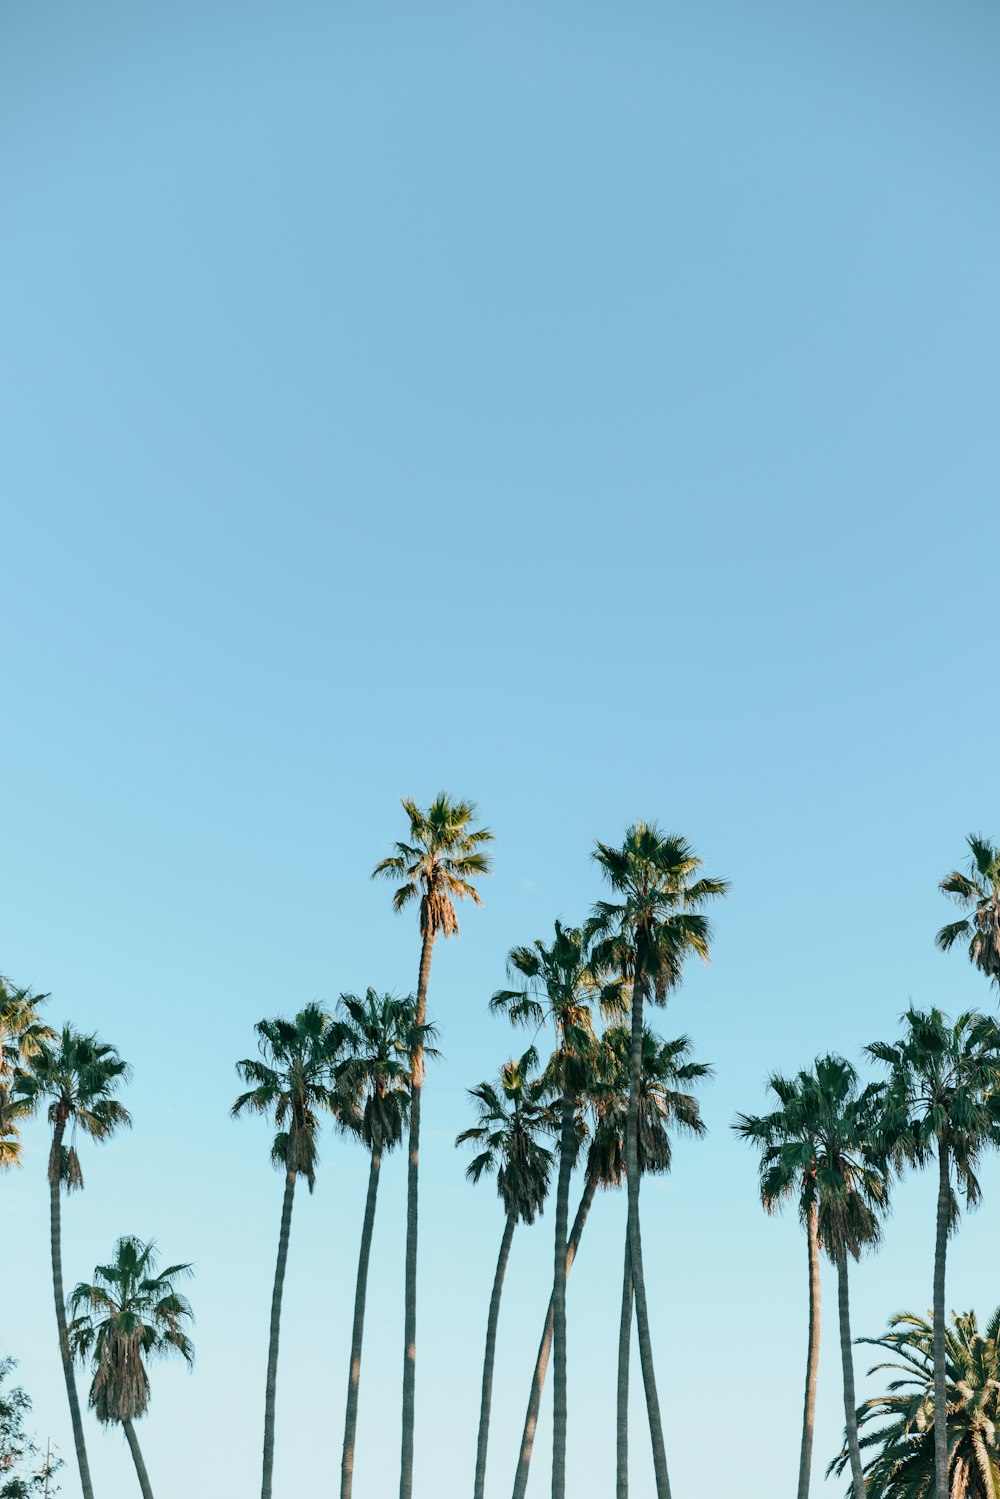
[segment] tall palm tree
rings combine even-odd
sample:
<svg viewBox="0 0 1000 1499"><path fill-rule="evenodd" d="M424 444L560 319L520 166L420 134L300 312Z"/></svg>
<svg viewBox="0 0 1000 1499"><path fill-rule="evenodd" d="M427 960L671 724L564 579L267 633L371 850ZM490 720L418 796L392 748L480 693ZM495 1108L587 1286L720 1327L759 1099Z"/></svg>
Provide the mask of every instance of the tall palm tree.
<svg viewBox="0 0 1000 1499"><path fill-rule="evenodd" d="M44 1099L48 1100L48 1118L53 1130L48 1166L50 1204L52 1279L59 1343L84 1499L93 1499L93 1490L69 1343L62 1275L61 1218L61 1190L83 1189L84 1181L75 1143L77 1129L97 1142L107 1140L118 1128L132 1125L129 1113L114 1095L130 1071L115 1049L92 1035L83 1035L67 1025L54 1040L43 1042L30 1058L30 1071L16 1082L15 1093L33 1108ZM71 1143L65 1143L68 1130Z"/></svg>
<svg viewBox="0 0 1000 1499"><path fill-rule="evenodd" d="M893 1357L870 1368L869 1375L888 1370L895 1374L885 1394L866 1400L858 1416L865 1433L861 1443L869 1455L865 1468L869 1499L931 1499L942 1490L935 1487L935 1400L934 1325L911 1312L892 1317L889 1331L880 1338L858 1340L888 1352ZM946 1432L949 1465L947 1494L950 1499L995 1499L1000 1490L1000 1311L998 1307L981 1334L974 1313L953 1316L945 1334L947 1397ZM842 1473L850 1458L847 1445L826 1471Z"/></svg>
<svg viewBox="0 0 1000 1499"><path fill-rule="evenodd" d="M512 1059L502 1066L497 1083L483 1082L468 1091L478 1107L478 1124L460 1133L455 1144L473 1143L479 1150L467 1169L467 1177L476 1184L485 1175L496 1176L497 1190L505 1209L505 1225L496 1266L487 1325L473 1499L483 1499L484 1493L496 1341L501 1295L514 1231L519 1221L531 1225L542 1211L548 1187L552 1153L540 1143L543 1136L552 1132L555 1117L545 1101L547 1078L537 1076L538 1054L533 1045L516 1060Z"/></svg>
<svg viewBox="0 0 1000 1499"><path fill-rule="evenodd" d="M331 1070L336 1061L339 1033L320 1006L312 1002L297 1013L293 1020L281 1017L260 1021L255 1028L259 1041L260 1059L246 1058L236 1064L238 1076L250 1086L232 1105L232 1116L250 1112L271 1116L277 1129L271 1152L272 1165L284 1172L285 1182L271 1310L266 1386L262 1466L262 1499L271 1499L274 1451L276 1384L282 1298L287 1261L294 1192L299 1174L305 1177L311 1194L315 1184L321 1111L334 1108L335 1101L331 1086Z"/></svg>
<svg viewBox="0 0 1000 1499"><path fill-rule="evenodd" d="M1000 1030L992 1020L968 1011L952 1023L937 1008L922 1012L911 1007L902 1018L905 1033L897 1043L872 1043L867 1054L888 1067L888 1088L883 1120L884 1138L897 1163L922 1166L937 1155L938 1177L933 1300L934 1336L934 1396L936 1409L945 1410L947 1377L945 1325L947 1237L958 1225L960 1192L970 1208L978 1202L981 1190L974 1170L985 1148L999 1144L998 1107L1000 1103ZM946 1423L939 1423L934 1435L937 1494L947 1494L948 1460Z"/></svg>
<svg viewBox="0 0 1000 1499"><path fill-rule="evenodd" d="M555 1048L549 1070L554 1088L559 1096L560 1134L553 1265L554 1372L552 1499L565 1499L567 1397L566 1267L570 1182L576 1156L578 1105L593 1060L594 1038L591 1009L602 997L601 977L591 963L583 930L566 927L556 920L554 939L548 947L538 939L532 945L513 948L508 957L509 976L527 979L527 988L498 990L491 999L491 1010L506 1013L513 1023L536 1028L551 1022L555 1032ZM608 986L607 1002L614 1004L619 996L619 986Z"/></svg>
<svg viewBox="0 0 1000 1499"><path fill-rule="evenodd" d="M392 906L398 912L417 899L421 948L417 990L417 1026L426 1025L427 997L433 948L438 936L447 938L460 933L454 901L468 898L478 905L482 901L473 881L490 873L492 859L486 848L493 838L491 830L474 828L476 803L453 800L442 791L425 811L409 798L401 800L409 821L409 842L396 842L393 853L378 863L372 877L395 882ZM418 1175L423 1056L419 1044L414 1059L410 1109L404 1307L404 1352L400 1484L399 1499L411 1499L415 1421L416 1318L418 1205Z"/></svg>
<svg viewBox="0 0 1000 1499"><path fill-rule="evenodd" d="M854 1499L864 1499L865 1491L857 1427L849 1306L848 1260L880 1241L880 1217L888 1208L888 1175L877 1143L884 1089L875 1083L861 1090L856 1070L843 1057L828 1055L817 1059L812 1070L799 1072L793 1080L773 1075L769 1085L780 1107L764 1117L738 1116L734 1129L761 1150L760 1177L762 1203L771 1212L794 1196L808 1231L810 1262L810 1334L799 1487L803 1499L809 1489L819 1337L818 1249L821 1245L836 1267L844 1404Z"/></svg>
<svg viewBox="0 0 1000 1499"><path fill-rule="evenodd" d="M31 1061L43 1044L55 1039L55 1032L41 1020L39 1010L49 995L35 995L28 989L14 986L7 979L0 977L0 1170L20 1164L20 1141L18 1124L33 1111L29 1098L15 1094L17 1082L26 1075Z"/></svg>
<svg viewBox="0 0 1000 1499"><path fill-rule="evenodd" d="M369 1264L382 1159L402 1141L409 1105L413 1056L418 1044L429 1054L433 1027L416 1025L416 1007L414 997L397 998L369 988L364 996L341 994L338 1012L340 1059L334 1070L337 1119L364 1144L370 1155L369 1177L358 1264L341 1474L341 1499L350 1499L352 1491L360 1377Z"/></svg>
<svg viewBox="0 0 1000 1499"><path fill-rule="evenodd" d="M134 1424L146 1411L151 1397L147 1365L151 1358L177 1352L190 1365L193 1361L193 1346L184 1328L192 1318L190 1305L173 1283L191 1270L190 1264L175 1264L156 1274L155 1245L127 1235L117 1241L111 1263L95 1267L93 1283L78 1283L69 1300L74 1319L67 1330L71 1352L82 1363L91 1362L94 1372L89 1401L102 1424L121 1424L133 1458L143 1499L154 1499Z"/></svg>
<svg viewBox="0 0 1000 1499"><path fill-rule="evenodd" d="M652 1446L657 1499L669 1499L670 1492L647 1309L639 1214L638 1134L645 999L648 993L655 1003L665 1003L669 990L679 982L685 960L691 952L708 960L710 931L703 909L705 903L728 892L728 882L700 875L701 861L683 837L665 834L653 824L638 823L628 828L620 848L597 842L593 853L618 901L596 903L587 934L599 940L592 953L597 962L620 971L632 985L630 1100L626 1141L628 1209L626 1279L632 1274L640 1356Z"/></svg>
<svg viewBox="0 0 1000 1499"><path fill-rule="evenodd" d="M968 955L971 962L996 984L1000 985L1000 849L983 836L969 834L967 840L970 856L965 873L955 870L939 883L941 891L953 897L968 914L960 920L946 925L937 933L936 944L945 952L960 940L968 942Z"/></svg>

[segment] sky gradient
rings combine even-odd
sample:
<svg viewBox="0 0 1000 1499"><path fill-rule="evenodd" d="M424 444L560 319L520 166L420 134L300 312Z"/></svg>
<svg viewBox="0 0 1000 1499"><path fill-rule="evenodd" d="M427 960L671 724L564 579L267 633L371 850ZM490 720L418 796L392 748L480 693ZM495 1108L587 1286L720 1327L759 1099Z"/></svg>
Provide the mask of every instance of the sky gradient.
<svg viewBox="0 0 1000 1499"><path fill-rule="evenodd" d="M53 994L51 1017L101 1031L134 1066L132 1134L82 1156L87 1190L65 1204L66 1283L87 1277L123 1231L157 1239L167 1260L194 1259L197 1371L159 1369L142 1437L155 1492L246 1497L257 1483L267 1321L281 1194L265 1126L226 1117L257 1019L350 989L415 987L419 937L368 873L404 828L398 797L472 796L497 836L495 878L435 958L429 1007L442 1035L424 1103L416 1499L460 1499L471 1490L483 1330L502 1217L492 1186L469 1187L452 1140L472 1119L465 1092L524 1043L486 1010L509 948L583 917L602 890L589 851L641 816L683 833L734 889L717 913L715 953L655 1020L717 1069L703 1096L709 1139L679 1144L672 1177L644 1191L644 1242L671 1474L678 1499L713 1490L720 1451L746 1499L790 1493L797 1466L806 1309L806 1247L793 1216L769 1222L757 1206L754 1160L728 1131L734 1112L762 1107L766 1074L891 1035L906 1004L992 1005L961 954L938 955L932 936L951 910L935 889L974 830L1000 837L992 763L997 725L991 618L1000 448L1000 11L987 2L622 4L132 3L8 0L0 17L0 479L4 581L0 972ZM365 1163L362 1151L328 1138L315 1192L295 1206L279 1378L276 1498L336 1490ZM570 1495L610 1493L624 1196L598 1201L570 1285ZM0 1344L19 1358L40 1427L72 1458L49 1283L44 1126L31 1129L23 1172L0 1181L0 1243L17 1291L5 1297ZM402 1325L403 1159L386 1162L373 1256L356 1471L361 1499L395 1494ZM501 1323L488 1494L507 1495L550 1274L552 1213L515 1239ZM903 1184L883 1249L853 1280L857 1334L878 1334L893 1311L930 1305L934 1184ZM999 1300L1000 1161L988 1164L984 1205L953 1243L948 1301L986 1315ZM838 1450L842 1420L830 1274L814 1476ZM125 1443L89 1427L99 1499L127 1499L136 1487ZM636 1370L633 1442L637 1499L652 1483ZM551 1391L547 1392L531 1493L546 1492Z"/></svg>

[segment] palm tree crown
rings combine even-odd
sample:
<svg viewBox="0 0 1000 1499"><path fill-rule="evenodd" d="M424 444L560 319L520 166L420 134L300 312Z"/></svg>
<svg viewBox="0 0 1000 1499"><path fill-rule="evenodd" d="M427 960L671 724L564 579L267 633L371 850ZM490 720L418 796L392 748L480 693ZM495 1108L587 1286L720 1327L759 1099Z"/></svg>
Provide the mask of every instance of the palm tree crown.
<svg viewBox="0 0 1000 1499"><path fill-rule="evenodd" d="M331 1084L331 1073L342 1036L319 1005L311 1002L291 1020L281 1017L260 1021L255 1027L259 1040L260 1059L244 1059L237 1063L237 1074L251 1087L234 1102L231 1113L235 1117L246 1111L273 1115L277 1130L270 1158L277 1168L305 1176L312 1192L318 1158L319 1110L335 1108L336 1101Z"/></svg>
<svg viewBox="0 0 1000 1499"><path fill-rule="evenodd" d="M711 1065L690 1060L691 1040L687 1035L665 1042L644 1026L642 1049L638 1142L639 1173L666 1174L672 1167L671 1131L675 1129L698 1138L706 1133L697 1099L686 1087L714 1075ZM625 1133L627 1120L631 1038L627 1025L610 1026L602 1036L594 1076L587 1090L594 1121L587 1168L595 1170L602 1186L619 1187L625 1174Z"/></svg>
<svg viewBox="0 0 1000 1499"><path fill-rule="evenodd" d="M39 1007L49 996L32 994L30 989L15 987L0 976L0 1170L20 1163L19 1122L34 1113L34 1102L28 1097L15 1095L13 1091L18 1081L26 1076L31 1061L43 1044L54 1040L55 1032L40 1019Z"/></svg>
<svg viewBox="0 0 1000 1499"><path fill-rule="evenodd" d="M184 1328L193 1316L188 1302L175 1288L175 1280L190 1273L191 1266L177 1263L157 1274L155 1246L133 1237L123 1237L117 1241L112 1262L95 1268L93 1284L78 1283L69 1300L73 1319L68 1330L71 1352L82 1363L92 1358L94 1371L89 1401L101 1423L122 1423L142 1417L151 1395L146 1364L150 1358L176 1352L190 1364L193 1360L193 1346Z"/></svg>
<svg viewBox="0 0 1000 1499"><path fill-rule="evenodd" d="M120 1084L128 1079L129 1069L114 1047L99 1040L95 1035L83 1035L67 1024L54 1040L42 1042L30 1059L30 1070L18 1079L13 1092L34 1107L41 1099L49 1099L48 1118L55 1128L49 1164L49 1181L59 1181L66 1191L83 1187L83 1176L73 1137L77 1129L98 1142L105 1140L120 1126L131 1126L131 1117L123 1105L113 1096ZM67 1128L72 1136L68 1147L60 1142Z"/></svg>
<svg viewBox="0 0 1000 1499"><path fill-rule="evenodd" d="M531 1224L542 1211L548 1187L552 1154L540 1141L558 1127L554 1115L546 1100L546 1079L535 1075L539 1056L532 1046L520 1058L504 1063L496 1083L483 1082L468 1091L478 1108L479 1123L457 1135L456 1145L471 1143L480 1148L465 1172L474 1184L485 1174L496 1176L497 1190L509 1218Z"/></svg>
<svg viewBox="0 0 1000 1499"><path fill-rule="evenodd" d="M460 931L454 901L467 898L480 905L482 900L472 880L490 874L492 860L486 848L495 835L488 829L473 829L477 806L472 801L454 801L442 791L424 812L410 797L401 800L410 823L410 843L396 842L394 853L378 863L372 877L400 881L393 895L393 909L399 911L419 896L420 931L424 935L451 937Z"/></svg>
<svg viewBox="0 0 1000 1499"><path fill-rule="evenodd" d="M340 1056L333 1073L336 1089L338 1121L349 1131L357 1134L369 1149L387 1153L402 1141L409 1104L413 1053L419 1043L430 1056L435 1054L429 1043L435 1034L433 1025L416 1025L414 996L399 998L368 989L364 997L347 993L340 995L337 1040Z"/></svg>
<svg viewBox="0 0 1000 1499"><path fill-rule="evenodd" d="M954 898L961 907L969 913L966 917L946 925L937 933L936 944L946 952L959 940L967 940L969 960L995 983L1000 985L1000 849L983 836L969 835L967 839L970 855L966 873L955 870L940 882L940 890Z"/></svg>

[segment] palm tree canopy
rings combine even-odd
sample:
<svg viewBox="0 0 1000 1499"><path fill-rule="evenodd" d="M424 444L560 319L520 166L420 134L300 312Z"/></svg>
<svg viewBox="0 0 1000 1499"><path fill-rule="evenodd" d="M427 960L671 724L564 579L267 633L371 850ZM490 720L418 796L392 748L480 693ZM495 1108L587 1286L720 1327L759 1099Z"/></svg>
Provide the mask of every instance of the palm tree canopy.
<svg viewBox="0 0 1000 1499"><path fill-rule="evenodd" d="M996 984L1000 985L1000 849L983 836L970 834L966 839L970 854L965 873L955 870L940 882L939 888L954 899L968 915L958 921L947 924L937 933L936 944L946 952L958 941L967 941L969 960Z"/></svg>
<svg viewBox="0 0 1000 1499"><path fill-rule="evenodd" d="M702 908L709 901L728 893L728 881L699 875L702 863L684 837L663 833L655 824L640 822L628 827L621 848L597 841L593 855L619 900L597 902L587 927L587 938L596 939L593 960L633 978L637 967L658 1003L664 1003L669 989L678 982L687 956L693 953L708 961L711 932Z"/></svg>
<svg viewBox="0 0 1000 1499"><path fill-rule="evenodd" d="M397 882L392 904L397 912L419 897L420 934L435 937L457 935L459 930L454 901L467 898L480 905L482 900L473 881L490 874L492 861L487 846L494 838L492 831L473 827L477 811L475 802L454 800L441 791L426 810L420 809L412 798L401 799L410 824L409 842L396 842L393 853L376 866L371 877Z"/></svg>
<svg viewBox="0 0 1000 1499"><path fill-rule="evenodd" d="M338 1122L348 1131L358 1134L369 1150L391 1151L402 1139L409 1108L414 1052L421 1044L425 1055L437 1055L431 1044L437 1032L432 1025L417 1026L415 997L398 998L369 988L363 997L347 993L340 995L337 1021L340 1058L333 1071Z"/></svg>
<svg viewBox="0 0 1000 1499"><path fill-rule="evenodd" d="M29 988L18 988L0 976L0 1085L12 1083L16 1077L25 1071L29 1062L45 1043L55 1040L55 1031L42 1021L39 1013L41 1005L50 997L45 994L35 996Z"/></svg>
<svg viewBox="0 0 1000 1499"><path fill-rule="evenodd" d="M190 1264L174 1264L157 1274L155 1244L124 1236L116 1242L112 1263L95 1268L93 1283L78 1283L70 1298L72 1321L67 1331L72 1354L82 1363L92 1359L94 1374L89 1401L102 1423L122 1422L142 1417L148 1405L150 1391L146 1363L153 1357L176 1353L190 1364L193 1360L193 1346L185 1330L192 1318L190 1305L173 1282L191 1272Z"/></svg>
<svg viewBox="0 0 1000 1499"><path fill-rule="evenodd" d="M115 1048L94 1035L81 1034L67 1024L54 1040L42 1042L30 1059L29 1069L15 1081L13 1095L33 1108L43 1099L48 1099L48 1122L71 1131L70 1146L62 1146L57 1160L54 1141L49 1164L50 1181L58 1179L66 1190L83 1187L83 1178L73 1136L78 1129L96 1141L104 1141L118 1128L131 1126L131 1115L114 1095L120 1085L129 1079L130 1070Z"/></svg>
<svg viewBox="0 0 1000 1499"><path fill-rule="evenodd" d="M532 1046L519 1058L504 1063L496 1083L483 1082L468 1091L477 1106L478 1124L458 1134L455 1145L470 1143L479 1148L465 1174L475 1184L484 1174L496 1176L498 1193L509 1217L530 1225L542 1211L549 1184L552 1154L540 1141L557 1130L558 1122L546 1099L547 1079L538 1075L538 1052Z"/></svg>
<svg viewBox="0 0 1000 1499"><path fill-rule="evenodd" d="M672 1129L697 1137L706 1133L698 1101L688 1087L714 1075L711 1065L690 1060L691 1040L685 1034L671 1041L662 1041L646 1026L643 1030L639 1103L638 1156L640 1173L665 1174L672 1168ZM595 1121L587 1165L605 1187L618 1187L625 1177L625 1145L630 1069L631 1037L627 1025L610 1026L602 1036L594 1078L589 1089L589 1100Z"/></svg>
<svg viewBox="0 0 1000 1499"><path fill-rule="evenodd" d="M885 1148L891 1152L897 1165L925 1163L936 1144L946 1143L956 1170L958 1186L970 1207L980 1199L980 1188L974 1169L984 1149L1000 1142L1000 1029L993 1020L975 1012L965 1012L953 1023L937 1008L922 1012L911 1007L902 1018L905 1032L898 1043L874 1043L865 1049L870 1057L886 1065L889 1074L882 1119ZM958 1219L958 1200L952 1191L951 1224Z"/></svg>
<svg viewBox="0 0 1000 1499"><path fill-rule="evenodd" d="M321 1110L335 1111L337 1102L332 1085L332 1075L342 1040L341 1031L315 1001L302 1008L292 1020L282 1017L262 1020L255 1026L261 1059L243 1059L236 1064L238 1076L250 1086L233 1104L231 1114L235 1117L246 1111L273 1116L277 1131L271 1151L272 1163L280 1169L305 1175L311 1192L315 1183Z"/></svg>
<svg viewBox="0 0 1000 1499"><path fill-rule="evenodd" d="M861 1090L856 1069L842 1057L831 1055L817 1058L812 1070L801 1070L793 1079L773 1074L768 1085L779 1106L764 1116L738 1115L732 1128L760 1150L759 1178L762 1204L770 1213L795 1196L804 1221L814 1205L817 1209L820 1240L830 1257L836 1260L843 1253L859 1258L863 1248L876 1243L881 1235L880 1219L888 1207L888 1170L878 1144L885 1087L874 1083Z"/></svg>
<svg viewBox="0 0 1000 1499"><path fill-rule="evenodd" d="M933 1499L935 1479L934 1456L934 1397L933 1321L910 1313L901 1313L891 1319L888 1332L880 1338L858 1340L887 1352L892 1357L869 1370L869 1375L886 1370L893 1374L885 1394L865 1401L858 1410L862 1449L868 1454L865 1468L867 1499ZM1000 1483L1000 1307L980 1334L974 1312L953 1316L946 1335L947 1415L949 1458L949 1499L997 1499ZM841 1474L849 1463L846 1447L827 1470Z"/></svg>

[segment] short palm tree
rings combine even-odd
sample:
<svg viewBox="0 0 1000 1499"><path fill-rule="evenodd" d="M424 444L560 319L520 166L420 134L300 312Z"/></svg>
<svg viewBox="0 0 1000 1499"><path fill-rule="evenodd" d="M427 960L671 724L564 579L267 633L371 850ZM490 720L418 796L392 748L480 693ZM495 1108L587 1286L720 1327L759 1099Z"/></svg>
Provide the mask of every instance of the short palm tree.
<svg viewBox="0 0 1000 1499"><path fill-rule="evenodd" d="M248 1111L272 1117L277 1129L270 1154L273 1165L284 1173L285 1183L271 1310L266 1384L262 1468L262 1499L271 1499L274 1451L276 1383L282 1297L287 1261L294 1192L299 1175L305 1176L311 1194L315 1183L321 1112L335 1107L330 1077L337 1057L338 1033L320 1006L311 1002L290 1019L280 1017L260 1021L255 1028L259 1039L260 1059L246 1058L237 1063L238 1076L250 1086L231 1107L233 1117Z"/></svg>
<svg viewBox="0 0 1000 1499"><path fill-rule="evenodd" d="M352 1492L360 1378L369 1265L382 1158L402 1141L409 1106L412 1060L418 1045L428 1053L434 1028L416 1025L416 1007L414 997L397 998L369 988L364 996L342 994L338 1009L338 1040L341 1057L334 1070L337 1116L343 1127L356 1136L370 1153L369 1178L358 1264L341 1475L341 1499L350 1499Z"/></svg>
<svg viewBox="0 0 1000 1499"><path fill-rule="evenodd" d="M954 899L969 914L957 921L946 925L937 933L936 944L946 952L958 941L967 942L969 960L996 984L1000 985L1000 849L982 836L969 834L967 840L970 856L965 873L955 870L940 882L939 888Z"/></svg>
<svg viewBox="0 0 1000 1499"><path fill-rule="evenodd" d="M994 1021L969 1011L952 1023L937 1008L922 1012L911 1007L903 1017L904 1033L898 1043L875 1043L867 1048L868 1054L888 1067L888 1085L883 1120L884 1140L897 1165L924 1165L936 1155L938 1176L933 1301L934 1337L934 1396L937 1409L945 1409L947 1376L945 1326L947 1237L958 1225L960 1192L970 1208L978 1202L981 1189L974 1169L985 1149L1000 1143L1000 1031ZM937 1494L947 1494L948 1458L946 1426L942 1422L934 1434Z"/></svg>
<svg viewBox="0 0 1000 1499"><path fill-rule="evenodd" d="M765 1117L738 1115L734 1129L761 1151L760 1182L762 1203L769 1213L794 1198L807 1229L810 1275L810 1326L799 1481L800 1499L809 1494L820 1327L818 1256L821 1245L837 1268L843 1391L854 1499L864 1499L865 1491L857 1429L849 1305L848 1258L859 1259L864 1248L877 1244L881 1234L880 1218L888 1208L888 1172L875 1141L881 1128L880 1112L884 1090L874 1083L861 1090L856 1070L840 1056L819 1057L811 1071L800 1071L793 1080L775 1074L768 1083L780 1106Z"/></svg>
<svg viewBox="0 0 1000 1499"><path fill-rule="evenodd" d="M98 1142L108 1139L118 1128L132 1124L127 1110L113 1095L128 1077L128 1067L113 1047L92 1035L84 1035L66 1025L54 1040L44 1041L30 1058L30 1070L16 1083L15 1092L31 1108L48 1099L48 1119L53 1128L48 1164L53 1290L60 1349L84 1499L94 1498L68 1334L62 1274L61 1219L61 1190L82 1189L84 1183L75 1141L77 1130ZM71 1143L65 1144L68 1131Z"/></svg>
<svg viewBox="0 0 1000 1499"><path fill-rule="evenodd" d="M147 1365L151 1358L176 1353L192 1364L194 1348L185 1330L192 1317L190 1305L173 1283L191 1271L190 1265L174 1264L157 1274L155 1246L133 1237L123 1237L116 1242L113 1261L95 1268L93 1283L79 1283L69 1299L73 1319L67 1331L71 1352L82 1363L90 1362L94 1370L89 1402L102 1424L121 1424L132 1455L143 1499L154 1499L134 1424L147 1410L151 1393Z"/></svg>
<svg viewBox="0 0 1000 1499"><path fill-rule="evenodd" d="M455 901L467 898L480 905L481 899L473 881L490 873L491 861L488 846L494 837L490 830L473 826L477 810L473 802L454 801L442 791L425 811L406 797L401 803L409 821L409 842L397 842L392 854L378 863L372 877L394 882L393 909L400 912L413 901L418 901L421 951L418 975L416 1024L421 1027L427 1023L427 997L433 949L438 936L448 938L459 933ZM411 1499L415 1421L416 1318L420 1109L423 1080L423 1055L419 1045L414 1060L410 1110L404 1303L404 1353L400 1484L399 1499Z"/></svg>
<svg viewBox="0 0 1000 1499"><path fill-rule="evenodd" d="M4 978L0 978L0 1169L20 1164L19 1122L28 1116L32 1110L31 1101L15 1092L18 1081L27 1074L31 1061L43 1044L55 1039L55 1032L41 1020L39 1012L48 995L34 995L30 989L16 987Z"/></svg>
<svg viewBox="0 0 1000 1499"><path fill-rule="evenodd" d="M628 1209L626 1278L632 1276L639 1346L653 1454L657 1499L669 1499L670 1491L647 1308L642 1253L639 1208L638 1133L645 997L664 1004L670 989L679 982L686 957L693 953L708 960L710 932L703 908L707 902L728 892L727 882L700 875L701 861L684 838L665 834L653 824L638 823L628 828L620 848L598 842L593 853L617 901L596 903L587 933L598 941L592 952L597 962L622 973L632 986L630 1101L626 1140Z"/></svg>
<svg viewBox="0 0 1000 1499"><path fill-rule="evenodd" d="M546 1101L547 1078L537 1075L538 1053L532 1046L519 1058L503 1065L496 1083L482 1082L468 1092L477 1105L478 1123L458 1135L456 1145L471 1143L478 1149L466 1172L471 1182L478 1183L484 1175L496 1176L498 1194L505 1209L505 1225L497 1260L487 1324L473 1499L483 1499L484 1493L495 1353L500 1303L514 1231L519 1222L531 1225L542 1211L548 1188L552 1154L541 1142L553 1130L554 1116Z"/></svg>
<svg viewBox="0 0 1000 1499"><path fill-rule="evenodd" d="M888 1370L894 1375L885 1394L865 1401L858 1412L867 1459L865 1470L869 1499L931 1499L942 1490L935 1487L935 1372L933 1322L911 1313L901 1313L891 1319L889 1332L880 1338L858 1340L888 1352L892 1358L872 1366L869 1375ZM944 1492L952 1499L995 1499L1000 1492L1000 1307L980 1334L974 1313L953 1316L945 1334L947 1415L948 1485ZM842 1473L850 1458L846 1446L827 1471Z"/></svg>

